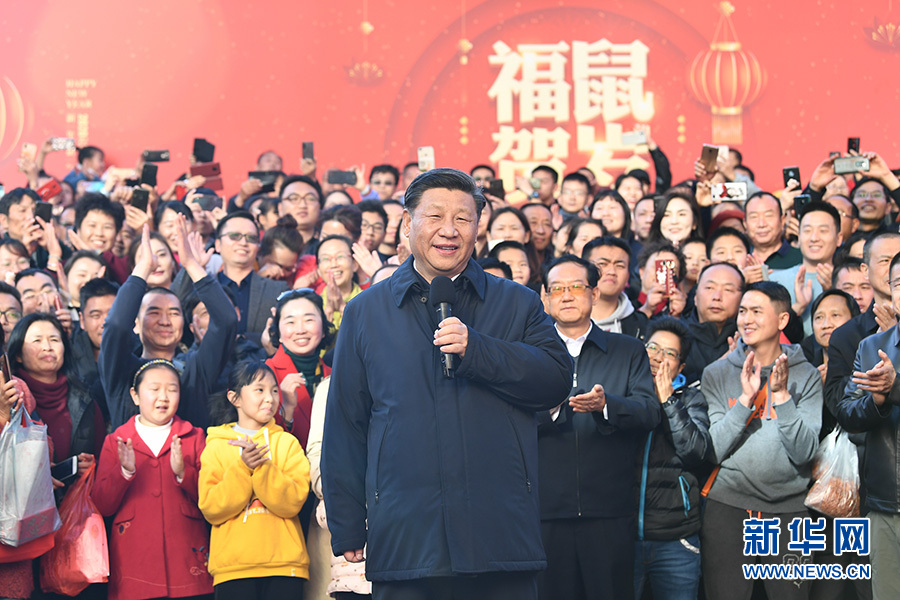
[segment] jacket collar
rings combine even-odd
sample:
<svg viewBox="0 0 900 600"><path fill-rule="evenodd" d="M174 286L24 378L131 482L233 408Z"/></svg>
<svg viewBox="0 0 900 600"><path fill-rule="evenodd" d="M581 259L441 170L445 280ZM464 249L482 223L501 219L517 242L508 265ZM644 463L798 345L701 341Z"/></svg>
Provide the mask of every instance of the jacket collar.
<svg viewBox="0 0 900 600"><path fill-rule="evenodd" d="M599 328L596 324L592 323L586 342L591 342L603 352L607 352L609 339L611 334Z"/></svg>
<svg viewBox="0 0 900 600"><path fill-rule="evenodd" d="M397 307L400 307L404 299L411 289L427 294L430 289L429 285L424 279L413 267L413 260L411 256L402 264L389 279L390 290ZM484 300L486 283L486 275L483 270L471 257L465 269L454 283L458 289L466 280L477 294L480 300Z"/></svg>

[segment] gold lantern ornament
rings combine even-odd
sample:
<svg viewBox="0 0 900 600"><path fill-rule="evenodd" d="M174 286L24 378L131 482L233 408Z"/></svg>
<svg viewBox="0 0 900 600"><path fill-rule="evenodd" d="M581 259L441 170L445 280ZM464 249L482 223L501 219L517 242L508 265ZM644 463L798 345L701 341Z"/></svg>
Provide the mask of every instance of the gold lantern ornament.
<svg viewBox="0 0 900 600"><path fill-rule="evenodd" d="M735 9L731 2L722 2L719 6L721 15L708 50L700 53L693 60L689 69L688 76L692 93L702 103L710 107L712 118L712 135L714 143L733 145L742 144L742 110L753 103L760 95L765 87L766 75L755 55L743 49L731 19Z"/></svg>

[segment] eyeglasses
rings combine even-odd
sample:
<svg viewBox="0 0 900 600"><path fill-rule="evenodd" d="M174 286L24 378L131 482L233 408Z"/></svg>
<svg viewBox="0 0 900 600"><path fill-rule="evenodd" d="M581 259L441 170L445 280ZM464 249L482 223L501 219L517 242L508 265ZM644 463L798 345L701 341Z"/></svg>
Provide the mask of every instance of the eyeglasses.
<svg viewBox="0 0 900 600"><path fill-rule="evenodd" d="M22 318L22 313L15 310L11 309L6 311L0 311L0 319L4 319L10 322L17 322Z"/></svg>
<svg viewBox="0 0 900 600"><path fill-rule="evenodd" d="M668 358L675 360L680 360L680 353L670 348L664 348L652 342L649 342L644 344L649 356L653 357L658 356L661 352Z"/></svg>
<svg viewBox="0 0 900 600"><path fill-rule="evenodd" d="M370 223L366 221L362 221L361 226L361 230L370 230L374 233L380 233L385 231L385 226L380 223Z"/></svg>
<svg viewBox="0 0 900 600"><path fill-rule="evenodd" d="M249 244L254 245L258 245L260 242L260 238L258 234L245 234L237 232L228 232L221 235L219 239L226 238L236 243L243 239Z"/></svg>
<svg viewBox="0 0 900 600"><path fill-rule="evenodd" d="M885 199L885 194L882 192L874 192L870 193L864 192L860 192L855 195L855 199L865 200L869 199L876 200L881 200Z"/></svg>
<svg viewBox="0 0 900 600"><path fill-rule="evenodd" d="M589 285L578 283L565 286L558 285L549 287L549 293L550 297L558 298L566 293L570 293L575 296L583 296L590 287Z"/></svg>
<svg viewBox="0 0 900 600"><path fill-rule="evenodd" d="M48 286L38 291L30 291L22 294L21 298L23 302L28 302L37 301L39 297L51 297L57 295L57 290L54 288Z"/></svg>
<svg viewBox="0 0 900 600"><path fill-rule="evenodd" d="M315 294L315 291L311 288L297 288L287 290L278 295L276 299L276 303L278 303L285 299L289 299L293 296L299 296L311 294Z"/></svg>
<svg viewBox="0 0 900 600"><path fill-rule="evenodd" d="M320 265L326 266L331 264L344 263L348 262L353 258L347 254L340 254L333 257L320 257L317 262Z"/></svg>
<svg viewBox="0 0 900 600"><path fill-rule="evenodd" d="M319 199L315 195L311 194L304 195L302 196L298 194L291 194L291 195L283 197L281 201L286 201L293 204L310 204L319 203Z"/></svg>

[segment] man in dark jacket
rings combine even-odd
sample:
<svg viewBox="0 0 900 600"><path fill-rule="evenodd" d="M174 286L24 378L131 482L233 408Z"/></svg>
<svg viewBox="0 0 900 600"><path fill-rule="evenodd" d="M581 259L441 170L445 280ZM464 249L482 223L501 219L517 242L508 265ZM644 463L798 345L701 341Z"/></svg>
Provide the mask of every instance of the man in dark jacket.
<svg viewBox="0 0 900 600"><path fill-rule="evenodd" d="M408 236L412 254L387 281L373 286L346 304L338 339L326 412L321 469L333 552L352 562L361 562L366 546L366 571L376 599L450 597L476 599L536 599L536 572L547 565L541 542L538 502L536 412L558 405L567 396L573 365L534 292L512 281L488 276L471 258L484 199L471 176L452 169L435 169L419 175L406 190L402 229ZM453 316L441 320L428 300L433 279L442 276L453 279ZM443 375L441 353L456 355L455 378Z"/></svg>
<svg viewBox="0 0 900 600"><path fill-rule="evenodd" d="M706 400L697 388L685 386L686 379L681 373L684 366L683 357L689 353L691 345L690 333L684 323L670 317L660 317L651 322L646 348L655 385L656 395L663 412L661 423L647 435L639 464L637 544L635 558L635 598L641 598L644 586L648 581L656 597L697 598L701 569L699 536L700 526L700 484L709 470L707 460L711 443Z"/></svg>
<svg viewBox="0 0 900 600"><path fill-rule="evenodd" d="M704 368L724 356L733 348L737 333L736 318L740 301L745 285L744 277L738 269L729 263L715 263L705 266L700 274L696 288L695 303L695 310L684 319L693 338L693 342L684 362L684 374L689 385L699 379Z"/></svg>
<svg viewBox="0 0 900 600"><path fill-rule="evenodd" d="M129 394L134 374L144 361L156 358L173 360L183 332L184 320L182 308L177 296L163 288L147 288L146 279L156 267L156 257L150 248L148 230L145 225L139 258L132 274L121 287L107 317L98 359L99 373L107 400L113 430L124 423L138 411ZM177 414L197 427L205 428L209 420L207 399L234 346L237 326L237 317L233 307L219 284L207 274L196 258L202 247L189 242L183 217L179 217L179 241L177 250L182 266L193 280L196 292L210 312L210 327L198 351L190 353L175 363L181 374L180 402ZM142 356L134 355L134 326L136 317L142 345Z"/></svg>
<svg viewBox="0 0 900 600"><path fill-rule="evenodd" d="M597 288L599 292L598 299L592 310L592 320L602 330L631 336L642 340L646 334L648 318L643 312L637 311L625 292L625 288L629 285L629 278L631 257L629 245L623 239L612 236L603 236L586 243L582 252L582 257L594 265L599 271L599 279Z"/></svg>
<svg viewBox="0 0 900 600"><path fill-rule="evenodd" d="M881 232L868 239L864 246L863 265L874 292L874 301L867 311L855 317L834 331L829 341L828 356L828 368L824 388L824 402L831 414L837 415L838 405L844 396L844 392L854 370L854 360L861 341L877 332L890 330L896 322L896 318L891 307L891 291L888 281L888 271L892 258L900 252L900 232Z"/></svg>
<svg viewBox="0 0 900 600"><path fill-rule="evenodd" d="M900 547L897 543L900 527L900 479L896 470L900 453L900 383L896 370L900 362L900 324L862 340L855 357L852 377L847 384L843 397L838 406L838 422L851 433L866 432L865 450L866 454L862 478L867 491L866 500L871 528L871 562L873 570L872 589L875 598L900 598ZM900 311L900 253L891 260L889 271L893 310Z"/></svg>
<svg viewBox="0 0 900 600"><path fill-rule="evenodd" d="M591 309L599 293L597 287L599 275L593 264L568 254L552 262L543 279L550 316L556 320L556 331L576 363L569 400L539 415L538 439L542 536L549 566L539 577L539 596L544 599L632 598L633 589L635 505L634 500L635 467L645 434L660 422L660 404L654 397L647 355L638 339L605 332L591 322Z"/></svg>

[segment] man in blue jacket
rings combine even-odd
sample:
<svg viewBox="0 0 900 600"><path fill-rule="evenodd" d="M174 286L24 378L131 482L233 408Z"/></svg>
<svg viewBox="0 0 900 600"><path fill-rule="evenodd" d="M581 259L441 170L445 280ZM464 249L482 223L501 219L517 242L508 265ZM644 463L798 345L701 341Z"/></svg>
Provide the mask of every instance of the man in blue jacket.
<svg viewBox="0 0 900 600"><path fill-rule="evenodd" d="M900 593L900 546L896 543L900 532L900 478L897 474L897 465L900 458L900 382L896 369L900 362L900 324L885 331L879 332L862 340L856 354L852 374L838 407L837 420L851 433L866 432L864 469L861 475L866 491L866 503L871 524L871 541L872 587L874 598L897 598ZM888 281L891 289L892 308L896 313L900 307L900 254L896 254L890 264Z"/></svg>
<svg viewBox="0 0 900 600"><path fill-rule="evenodd" d="M536 412L556 406L566 398L572 379L572 364L536 294L525 287L487 274L471 259L484 197L470 176L452 169L435 169L418 176L406 191L402 228L409 238L412 256L386 281L376 285L346 304L338 340L326 413L321 470L333 551L352 562L360 562L366 546L366 568L375 599L412 598L536 599L536 572L547 565L541 542L538 501ZM452 279L456 295L452 317L440 320L429 301L431 281L440 275ZM455 378L444 377L441 365L441 352L458 355Z"/></svg>

